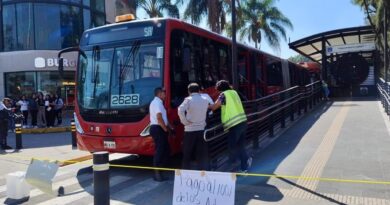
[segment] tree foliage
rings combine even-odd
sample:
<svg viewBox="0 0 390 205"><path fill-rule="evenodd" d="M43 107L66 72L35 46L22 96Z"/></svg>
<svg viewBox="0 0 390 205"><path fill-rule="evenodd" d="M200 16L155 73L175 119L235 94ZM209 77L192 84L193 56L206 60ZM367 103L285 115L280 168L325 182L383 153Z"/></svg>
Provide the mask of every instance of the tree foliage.
<svg viewBox="0 0 390 205"><path fill-rule="evenodd" d="M293 29L293 26L289 19L282 14L278 8L274 6L275 0L248 0L239 8L240 12L238 12L240 21L239 19L238 30L239 30L241 39L247 37L249 41L254 41L256 49L262 40L264 38L272 48L279 50L280 46L280 37L286 40L286 28Z"/></svg>
<svg viewBox="0 0 390 205"><path fill-rule="evenodd" d="M308 62L313 62L313 61L306 57L302 55L298 54L299 55L292 56L287 59L290 60L290 61L295 63Z"/></svg>

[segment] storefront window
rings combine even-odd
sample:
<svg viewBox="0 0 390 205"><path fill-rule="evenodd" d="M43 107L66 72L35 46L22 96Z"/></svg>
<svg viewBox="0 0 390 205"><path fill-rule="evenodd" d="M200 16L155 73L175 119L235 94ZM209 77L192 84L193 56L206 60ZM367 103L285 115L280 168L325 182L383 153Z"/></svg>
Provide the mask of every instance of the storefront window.
<svg viewBox="0 0 390 205"><path fill-rule="evenodd" d="M4 46L4 50L6 51L15 50L17 46L16 29L15 25L16 25L15 5L7 5L3 7L3 12L2 10L3 16L3 26Z"/></svg>
<svg viewBox="0 0 390 205"><path fill-rule="evenodd" d="M39 3L34 5L35 23L36 38L35 38L37 49L57 49L61 48L61 38L60 15L60 6L53 4L43 4Z"/></svg>
<svg viewBox="0 0 390 205"><path fill-rule="evenodd" d="M84 25L84 30L86 30L90 28L91 28L91 12L89 10L85 9L83 11L84 19L83 17Z"/></svg>
<svg viewBox="0 0 390 205"><path fill-rule="evenodd" d="M41 3L37 1L34 3L27 3L14 0L8 2L2 6L3 23L2 32L2 39L4 51L27 50L57 50L78 45L80 37L83 31L90 28L105 25L105 0L99 0L94 1L86 0L59 0L60 4L46 3ZM82 7L84 6L90 6L90 8Z"/></svg>
<svg viewBox="0 0 390 205"><path fill-rule="evenodd" d="M92 15L92 20L93 18L91 28L97 27L105 24L105 19L104 15L102 15L99 13L94 12Z"/></svg>
<svg viewBox="0 0 390 205"><path fill-rule="evenodd" d="M35 72L17 72L15 73L6 73L5 75L6 89L6 95L13 98L18 98L22 95L26 95L29 96L33 93L35 92L36 83L35 82Z"/></svg>
<svg viewBox="0 0 390 205"><path fill-rule="evenodd" d="M90 0L83 0L83 4L86 6L90 6Z"/></svg>
<svg viewBox="0 0 390 205"><path fill-rule="evenodd" d="M82 34L82 18L80 10L78 7L62 5L61 8L61 12L60 16L61 22L61 32L62 48L64 48L74 46L79 44L79 40Z"/></svg>
<svg viewBox="0 0 390 205"><path fill-rule="evenodd" d="M96 1L92 1L91 4L91 8L92 10L96 10L101 12L105 12L105 0L94 0Z"/></svg>
<svg viewBox="0 0 390 205"><path fill-rule="evenodd" d="M19 50L23 50L34 49L34 34L33 13L33 4L31 3L22 3L20 4L16 4L17 22L17 49Z"/></svg>
<svg viewBox="0 0 390 205"><path fill-rule="evenodd" d="M23 95L31 96L34 93L38 92L54 94L58 93L65 98L65 96L71 97L73 100L74 96L74 79L75 71L67 71L63 73L62 81L60 78L57 71L48 71L46 72L25 72L5 73L6 91L6 96L14 98L18 98Z"/></svg>

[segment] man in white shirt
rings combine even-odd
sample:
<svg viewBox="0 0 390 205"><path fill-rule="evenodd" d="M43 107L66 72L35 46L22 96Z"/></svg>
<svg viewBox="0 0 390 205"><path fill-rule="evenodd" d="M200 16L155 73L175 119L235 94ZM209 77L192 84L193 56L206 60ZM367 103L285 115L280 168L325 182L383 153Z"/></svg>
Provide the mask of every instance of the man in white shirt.
<svg viewBox="0 0 390 205"><path fill-rule="evenodd" d="M151 127L150 128L150 133L154 141L155 145L155 153L153 161L153 165L156 167L162 167L166 166L170 155L170 149L168 141L168 132L170 128L168 122L166 110L163 104L166 96L164 88L159 87L154 90L155 96L151 103L149 107ZM165 180L165 179L161 172L156 170L155 172L154 179L156 181L161 181Z"/></svg>
<svg viewBox="0 0 390 205"><path fill-rule="evenodd" d="M178 109L178 114L180 118L181 123L185 126L185 130L183 142L183 152L182 169L191 169L190 162L192 156L194 152L198 162L198 170L209 170L208 155L208 149L207 144L203 138L204 130L206 126L206 121L207 113L209 105L213 103L210 97L206 93L201 94L199 93L200 89L199 85L196 83L191 83L188 87L188 92L190 96L185 99Z"/></svg>

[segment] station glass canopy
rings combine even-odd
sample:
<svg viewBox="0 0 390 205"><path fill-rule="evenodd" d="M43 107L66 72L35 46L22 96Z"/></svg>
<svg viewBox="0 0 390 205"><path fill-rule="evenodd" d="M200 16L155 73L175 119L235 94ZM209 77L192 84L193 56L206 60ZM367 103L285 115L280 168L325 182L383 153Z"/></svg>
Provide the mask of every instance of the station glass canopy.
<svg viewBox="0 0 390 205"><path fill-rule="evenodd" d="M330 31L325 32L313 35L299 40L289 43L289 47L302 55L307 57L316 62L322 64L323 57L326 53L324 47L331 47L345 45L360 44L375 43L375 32L371 26L363 26L361 27L357 27L347 28ZM368 52L363 54L365 58L371 58L373 54L372 52Z"/></svg>

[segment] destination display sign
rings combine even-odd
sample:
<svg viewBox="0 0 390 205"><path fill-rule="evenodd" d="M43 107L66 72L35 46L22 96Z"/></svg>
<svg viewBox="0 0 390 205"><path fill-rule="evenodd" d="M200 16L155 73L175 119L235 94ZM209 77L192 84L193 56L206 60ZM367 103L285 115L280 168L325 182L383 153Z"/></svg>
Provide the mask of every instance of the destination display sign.
<svg viewBox="0 0 390 205"><path fill-rule="evenodd" d="M345 53L352 52L367 51L371 51L376 49L375 44L373 43L365 43L363 44L349 44L345 45L329 46L326 47L326 54L329 55L333 53Z"/></svg>
<svg viewBox="0 0 390 205"><path fill-rule="evenodd" d="M104 27L97 29L85 32L82 37L81 44L82 46L99 44L111 42L130 40L143 39L151 38L160 36L164 33L163 24L160 22L156 23L148 22L133 22L135 23L130 22L130 23L121 25Z"/></svg>

